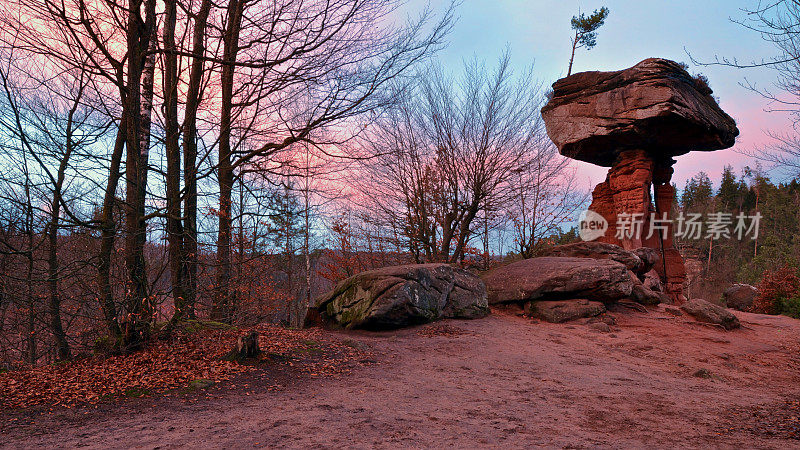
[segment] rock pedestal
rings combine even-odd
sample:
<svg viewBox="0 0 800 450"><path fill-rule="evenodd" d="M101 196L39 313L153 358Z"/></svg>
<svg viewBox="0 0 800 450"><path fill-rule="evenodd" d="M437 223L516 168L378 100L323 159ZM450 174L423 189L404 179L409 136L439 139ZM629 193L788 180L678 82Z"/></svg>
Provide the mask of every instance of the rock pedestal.
<svg viewBox="0 0 800 450"><path fill-rule="evenodd" d="M642 150L631 150L621 153L610 170L605 181L597 185L593 192L593 199L590 209L602 215L609 222L609 229L605 235L598 240L602 242L616 244L627 250L643 247L643 241L647 234L633 233L629 236L617 227L617 217L622 213L635 214L643 220L641 227L644 231L648 228L651 209L650 188L654 163L647 153Z"/></svg>
<svg viewBox="0 0 800 450"><path fill-rule="evenodd" d="M653 248L661 254L660 261L654 268L672 302L684 303L683 287L686 275L682 257L674 245L670 213L676 192L671 184L673 157L693 151L711 151L731 147L739 133L734 121L720 109L704 79L690 76L678 63L651 57L626 70L610 72L583 72L558 80L553 86L552 98L542 110L548 134L564 156L610 168L606 180L595 187L590 209L608 220L609 228L599 241L618 245L628 250L644 247Z"/></svg>
<svg viewBox="0 0 800 450"><path fill-rule="evenodd" d="M683 303L682 291L686 276L682 257L674 245L671 210L675 197L675 189L670 183L673 161L655 161L645 150L623 150L610 169L606 180L596 186L593 192L593 200L589 209L602 215L608 221L609 229L598 241L618 245L627 250L631 250L643 247L655 249L660 253L660 262L654 268L669 295L675 303ZM618 226L618 220L626 213L631 220L631 224Z"/></svg>

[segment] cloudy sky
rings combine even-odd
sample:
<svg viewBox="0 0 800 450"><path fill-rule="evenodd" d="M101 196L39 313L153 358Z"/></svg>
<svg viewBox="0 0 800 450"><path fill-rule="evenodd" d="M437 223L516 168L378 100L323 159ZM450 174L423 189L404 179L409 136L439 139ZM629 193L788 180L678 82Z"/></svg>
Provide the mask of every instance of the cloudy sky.
<svg viewBox="0 0 800 450"><path fill-rule="evenodd" d="M491 62L497 58L507 44L510 48L513 64L521 70L534 62L537 77L548 85L566 74L570 50L570 18L579 11L589 12L602 6L610 8L610 15L599 34L597 46L592 51L579 50L572 72L591 70L615 70L629 67L648 57L661 57L689 63L691 72L705 73L716 96L720 98L722 108L736 120L741 133L734 149L750 149L769 142L765 130L784 131L790 123L784 114L765 112L770 107L763 98L739 85L746 79L766 88L774 82L775 73L768 69L740 69L716 66L699 66L692 64L688 52L698 60L712 62L715 56L737 58L741 61L760 60L774 55L774 48L756 34L731 21L747 18L743 8L752 8L757 2L753 0L614 0L597 1L577 0L464 0L458 11L459 20L450 37L450 45L438 56L443 63L457 71L465 58L476 56ZM717 182L725 164L732 164L737 170L754 162L730 149L711 153L693 153L678 158L674 180L680 186L697 171L704 170ZM606 170L578 162L581 175L593 184L603 180ZM408 7L419 8L427 4L426 0L412 0ZM432 0L431 6L437 7L436 0Z"/></svg>

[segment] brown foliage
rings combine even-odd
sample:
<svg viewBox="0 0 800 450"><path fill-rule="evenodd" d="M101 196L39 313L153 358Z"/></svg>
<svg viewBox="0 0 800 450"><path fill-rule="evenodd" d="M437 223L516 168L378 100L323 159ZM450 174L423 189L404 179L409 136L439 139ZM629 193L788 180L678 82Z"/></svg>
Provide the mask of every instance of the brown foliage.
<svg viewBox="0 0 800 450"><path fill-rule="evenodd" d="M125 396L138 396L186 387L193 380L224 381L239 373L254 370L256 366L222 360L243 332L254 331L259 333L263 359L273 355L288 355L294 352L301 353L309 348L338 349L345 356L334 360L320 359L303 368L313 376L344 371L341 361L356 358L363 353L351 346L330 342L319 342L321 330L292 330L272 325L261 325L245 330L228 327L223 328L205 327L196 332L192 326L203 326L194 321L181 330L177 330L166 340L151 341L143 351L127 355L107 357L96 356L67 363L45 366L0 374L0 409L26 408L33 406L73 406L83 404L92 404Z"/></svg>
<svg viewBox="0 0 800 450"><path fill-rule="evenodd" d="M751 308L752 312L767 314L781 314L781 301L796 296L800 291L800 279L795 268L788 266L784 266L774 271L765 271L761 281L758 286L758 297L754 302Z"/></svg>

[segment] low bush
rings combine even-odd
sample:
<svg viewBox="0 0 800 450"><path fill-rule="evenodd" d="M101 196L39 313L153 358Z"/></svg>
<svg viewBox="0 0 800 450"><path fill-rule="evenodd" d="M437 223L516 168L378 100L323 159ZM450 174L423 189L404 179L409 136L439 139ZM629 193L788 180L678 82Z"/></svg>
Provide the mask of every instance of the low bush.
<svg viewBox="0 0 800 450"><path fill-rule="evenodd" d="M782 299L781 302L781 314L798 319L800 319L800 296L794 296L794 297Z"/></svg>
<svg viewBox="0 0 800 450"><path fill-rule="evenodd" d="M800 278L797 273L797 269L789 266L785 266L781 268L773 271L765 271L761 281L758 286L758 298L754 301L751 311L764 314L781 314L785 308L791 309L795 305L800 306L800 300L792 301L800 296Z"/></svg>

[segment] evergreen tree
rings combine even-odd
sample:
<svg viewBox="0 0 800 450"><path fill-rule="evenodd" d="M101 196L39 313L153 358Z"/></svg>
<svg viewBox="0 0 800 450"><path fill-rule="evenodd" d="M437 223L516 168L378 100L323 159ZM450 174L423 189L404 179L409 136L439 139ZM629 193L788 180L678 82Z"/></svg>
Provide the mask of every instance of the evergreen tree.
<svg viewBox="0 0 800 450"><path fill-rule="evenodd" d="M280 250L281 260L278 266L285 275L285 282L282 287L286 296L286 319L289 326L300 327L305 317L305 306L304 298L295 287L299 267L295 263L298 250L302 250L302 242L304 235L304 209L301 203L299 193L294 190L292 183L287 181L280 187L268 201L268 206L271 212L269 216L268 230L270 234L270 238L276 249Z"/></svg>
<svg viewBox="0 0 800 450"><path fill-rule="evenodd" d="M701 171L689 180L688 180L685 188L681 196L681 206L685 212L699 212L707 208L713 196L713 186L711 181L706 173Z"/></svg>
<svg viewBox="0 0 800 450"><path fill-rule="evenodd" d="M719 189L717 193L718 203L720 207L727 211L737 210L741 208L742 198L741 186L737 181L731 165L726 165L723 171Z"/></svg>
<svg viewBox="0 0 800 450"><path fill-rule="evenodd" d="M591 15L587 16L581 13L577 16L573 16L571 20L571 26L575 33L571 39L572 49L567 76L571 74L576 49L581 48L591 49L596 45L597 31L603 24L609 13L609 9L602 6L599 10L595 10Z"/></svg>

